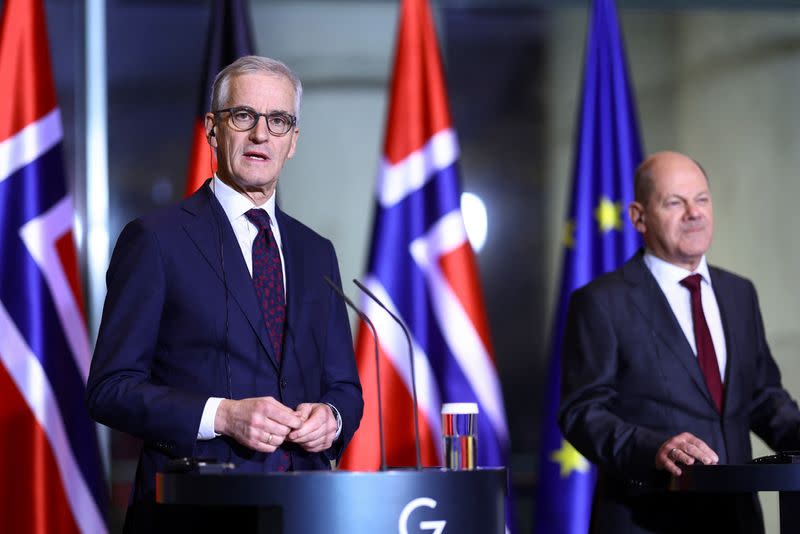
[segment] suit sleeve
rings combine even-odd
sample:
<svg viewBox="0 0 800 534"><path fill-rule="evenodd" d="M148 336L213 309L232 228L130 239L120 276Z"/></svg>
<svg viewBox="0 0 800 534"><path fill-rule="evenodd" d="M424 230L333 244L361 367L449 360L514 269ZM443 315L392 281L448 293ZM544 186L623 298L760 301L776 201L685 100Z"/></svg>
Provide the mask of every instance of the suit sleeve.
<svg viewBox="0 0 800 534"><path fill-rule="evenodd" d="M158 357L157 342L166 293L166 280L157 237L138 220L126 225L120 236L113 253L107 274L107 292L100 329L88 379L86 399L90 414L96 421L140 438L166 453L175 456L187 456L192 454L206 397L157 383L151 375L153 360Z"/></svg>
<svg viewBox="0 0 800 534"><path fill-rule="evenodd" d="M752 318L757 342L756 367L756 386L754 390L750 422L750 428L772 448L777 451L784 450L800 450L800 412L796 403L782 386L780 371L772 356L766 339L762 317L755 288L749 283Z"/></svg>
<svg viewBox="0 0 800 534"><path fill-rule="evenodd" d="M585 289L574 292L569 307L562 351L562 387L559 420L561 429L568 441L590 461L601 466L619 478L640 483L651 483L661 478L655 467L655 457L658 449L669 437L644 427L626 422L614 413L614 407L618 394L616 379L620 365L620 345L615 325L607 305L594 293Z"/></svg>
<svg viewBox="0 0 800 534"><path fill-rule="evenodd" d="M344 302L331 289L327 288L328 307L330 311L326 328L323 358L323 372L324 390L320 401L335 406L342 419L342 430L340 436L326 453L329 459L338 460L359 426L363 411L363 396L355 360L350 326ZM330 263L328 269L328 277L341 287L341 282L337 259L333 246L328 242Z"/></svg>

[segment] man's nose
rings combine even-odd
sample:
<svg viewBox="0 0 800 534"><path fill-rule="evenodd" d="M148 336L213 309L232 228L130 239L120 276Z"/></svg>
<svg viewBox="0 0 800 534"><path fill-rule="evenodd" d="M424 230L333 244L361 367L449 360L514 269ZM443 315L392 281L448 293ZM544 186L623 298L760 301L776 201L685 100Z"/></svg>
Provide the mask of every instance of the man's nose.
<svg viewBox="0 0 800 534"><path fill-rule="evenodd" d="M267 124L267 117L258 116L255 126L250 130L250 137L253 141L264 142L268 140L271 134L270 133Z"/></svg>
<svg viewBox="0 0 800 534"><path fill-rule="evenodd" d="M686 207L687 216L692 219L697 218L701 216L701 211L697 203L692 201L688 201Z"/></svg>

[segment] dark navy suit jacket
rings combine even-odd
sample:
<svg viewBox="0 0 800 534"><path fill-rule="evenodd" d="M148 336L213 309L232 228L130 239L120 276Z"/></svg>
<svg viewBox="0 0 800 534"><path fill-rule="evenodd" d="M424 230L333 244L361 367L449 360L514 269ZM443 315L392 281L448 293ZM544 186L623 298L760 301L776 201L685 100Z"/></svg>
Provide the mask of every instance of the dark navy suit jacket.
<svg viewBox="0 0 800 534"><path fill-rule="evenodd" d="M741 464L751 460L750 429L775 450L797 449L800 444L800 410L781 384L780 373L768 347L755 289L750 281L712 266L709 272L722 319L727 349L724 407L722 415L717 412L704 381L697 360L664 295L639 253L621 268L594 281L572 294L563 347L562 394L560 424L567 440L600 469L593 511L593 532L691 532L696 522L688 508L696 505L711 515L710 504L666 493L647 494L642 488L666 488L667 472L655 470L655 456L662 443L681 432L690 432L707 443L720 456L720 463ZM731 524L742 532L758 532L761 513L751 496L744 496L734 509L722 502L728 517L741 513Z"/></svg>
<svg viewBox="0 0 800 534"><path fill-rule="evenodd" d="M276 219L281 233L286 275L287 317L283 354L280 366L275 357L247 267L228 220L207 183L198 192L178 204L129 223L119 236L107 274L108 292L88 382L87 402L91 415L100 422L144 440L132 500L153 501L155 475L171 458L187 456L210 457L235 463L240 471L271 471L274 456L249 450L226 436L198 442L197 434L204 406L209 396L238 399L270 395L293 409L302 402L326 402L336 407L342 416L342 433L332 449L325 453L311 454L287 443L295 470L330 469L330 459L337 458L358 427L364 409L348 319L343 303L325 283L323 275L341 283L333 244L276 208Z"/></svg>

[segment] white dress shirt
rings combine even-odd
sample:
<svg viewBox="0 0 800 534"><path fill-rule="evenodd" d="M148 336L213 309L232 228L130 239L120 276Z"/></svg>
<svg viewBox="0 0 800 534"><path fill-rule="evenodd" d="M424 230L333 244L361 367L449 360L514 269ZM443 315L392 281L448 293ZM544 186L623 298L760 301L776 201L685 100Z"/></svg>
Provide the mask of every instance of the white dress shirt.
<svg viewBox="0 0 800 534"><path fill-rule="evenodd" d="M702 278L700 286L703 310L710 332L716 355L721 377L724 384L727 356L725 338L718 304L713 289L706 257L702 257L697 269L693 272L671 264L646 251L644 255L644 262L655 278L666 298L696 357L697 354L696 342L694 332L691 305L691 296L689 289L680 284L681 280L692 274L700 274Z"/></svg>
<svg viewBox="0 0 800 534"><path fill-rule="evenodd" d="M220 203L232 227L233 231L241 250L249 272L252 276L253 272L252 259L252 251L254 242L258 234L258 227L249 220L245 214L251 209L256 208L263 209L268 213L270 220L270 229L275 239L280 255L283 273L284 293L286 289L286 275L280 230L276 222L275 214L276 210L275 193L270 197L264 205L257 206L248 198L230 187L215 176L212 183L212 188L216 197Z"/></svg>
<svg viewBox="0 0 800 534"><path fill-rule="evenodd" d="M221 205L231 225L251 277L253 273L252 251L254 242L258 234L258 227L247 218L246 212L254 208L264 209L268 213L270 220L270 228L278 248L281 260L283 276L284 294L286 290L286 270L279 227L275 217L276 208L275 193L270 197L264 205L257 206L249 199L223 182L215 174L211 186L214 194ZM211 440L219 435L214 430L215 416L222 398L210 397L204 407L197 436L197 440ZM341 417L337 409L329 404L337 420L337 439L341 431L342 424Z"/></svg>

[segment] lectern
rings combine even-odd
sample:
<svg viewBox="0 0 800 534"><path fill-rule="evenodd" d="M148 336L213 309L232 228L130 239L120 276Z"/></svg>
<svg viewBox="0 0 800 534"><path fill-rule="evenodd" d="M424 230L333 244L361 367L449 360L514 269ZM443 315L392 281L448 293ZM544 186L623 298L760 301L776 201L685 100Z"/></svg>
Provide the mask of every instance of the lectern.
<svg viewBox="0 0 800 534"><path fill-rule="evenodd" d="M215 473L158 473L156 479L157 501L161 507L177 509L192 515L192 510L231 515L245 510L253 517L246 530L263 534L295 533L310 534L392 533L449 532L484 534L502 534L505 530L504 502L507 491L507 471L503 468L488 468L471 471L448 471L440 469L402 470L369 473L351 472L302 472L255 474L238 473L234 470Z"/></svg>
<svg viewBox="0 0 800 534"><path fill-rule="evenodd" d="M764 491L779 491L780 524L781 534L793 534L800 533L800 464L781 464L708 465L694 465L683 468L683 476L671 478L670 489L674 491L706 492L711 493L746 493Z"/></svg>

